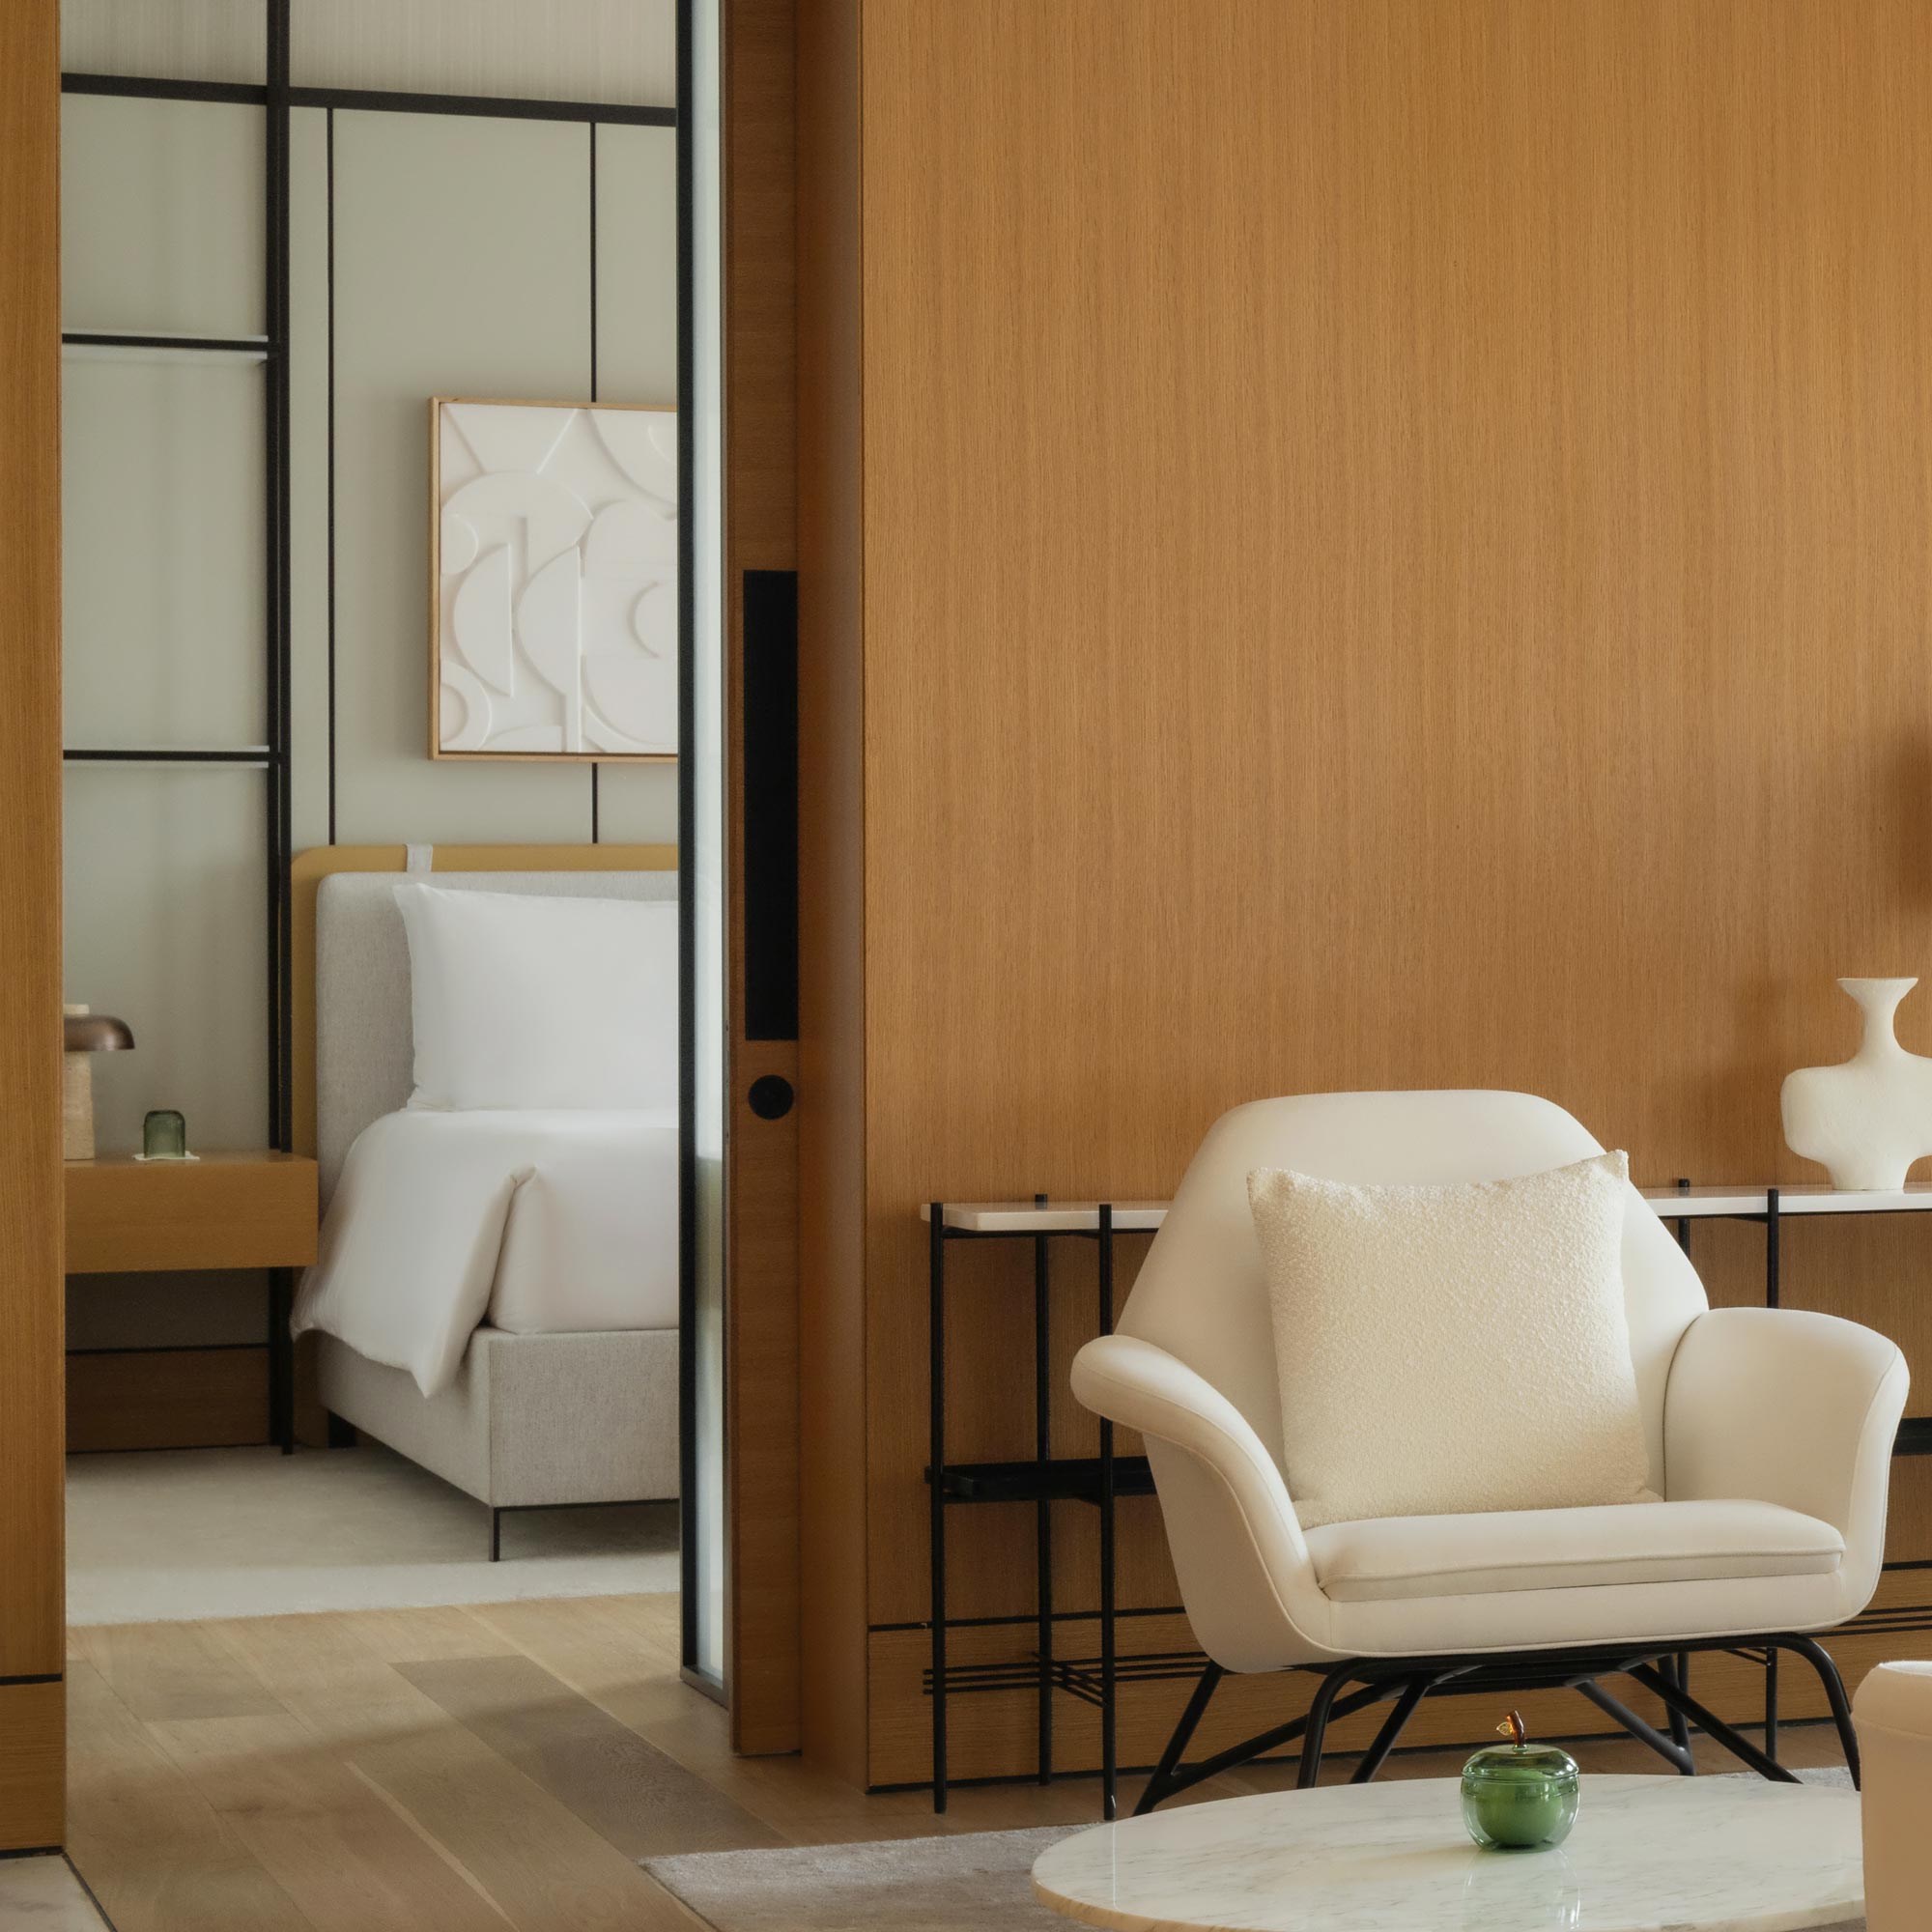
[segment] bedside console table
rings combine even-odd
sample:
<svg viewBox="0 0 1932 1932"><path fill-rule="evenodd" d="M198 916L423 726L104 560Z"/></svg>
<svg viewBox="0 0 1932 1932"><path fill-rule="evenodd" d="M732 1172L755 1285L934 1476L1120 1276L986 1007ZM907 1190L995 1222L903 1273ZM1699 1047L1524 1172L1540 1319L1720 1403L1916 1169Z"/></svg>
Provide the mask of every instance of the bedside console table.
<svg viewBox="0 0 1932 1932"><path fill-rule="evenodd" d="M66 1163L66 1270L69 1274L266 1268L270 1274L267 1338L270 1438L289 1454L294 1444L293 1349L288 1327L295 1270L314 1261L318 1235L318 1168L313 1158L271 1151L209 1151L188 1162L144 1162L124 1154Z"/></svg>

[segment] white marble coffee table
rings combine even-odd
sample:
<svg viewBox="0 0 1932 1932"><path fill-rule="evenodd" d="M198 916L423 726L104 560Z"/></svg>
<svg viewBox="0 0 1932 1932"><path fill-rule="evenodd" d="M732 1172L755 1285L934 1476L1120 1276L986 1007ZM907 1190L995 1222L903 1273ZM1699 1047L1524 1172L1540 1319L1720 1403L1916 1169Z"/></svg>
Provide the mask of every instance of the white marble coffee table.
<svg viewBox="0 0 1932 1932"><path fill-rule="evenodd" d="M1540 1853L1480 1852L1463 1833L1456 1780L1428 1779L1291 1791L1185 1806L1084 1832L1046 1850L1033 1868L1035 1893L1053 1910L1094 1925L1144 1932L1784 1932L1863 1925L1859 1800L1851 1791L1742 1777L1585 1776L1578 1822L1563 1847Z"/></svg>

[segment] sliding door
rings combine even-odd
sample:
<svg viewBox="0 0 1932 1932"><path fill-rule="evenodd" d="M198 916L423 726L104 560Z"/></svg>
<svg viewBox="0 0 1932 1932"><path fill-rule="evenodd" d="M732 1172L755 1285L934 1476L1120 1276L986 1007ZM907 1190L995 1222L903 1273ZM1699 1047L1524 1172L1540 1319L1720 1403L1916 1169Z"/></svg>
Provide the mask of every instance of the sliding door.
<svg viewBox="0 0 1932 1932"><path fill-rule="evenodd" d="M724 1329L726 1272L727 974L727 854L722 468L724 412L721 327L720 16L718 0L678 0L678 83L681 461L681 664L680 865L683 927L681 1259L682 1328L683 1663L689 1676L723 1694L725 1686Z"/></svg>

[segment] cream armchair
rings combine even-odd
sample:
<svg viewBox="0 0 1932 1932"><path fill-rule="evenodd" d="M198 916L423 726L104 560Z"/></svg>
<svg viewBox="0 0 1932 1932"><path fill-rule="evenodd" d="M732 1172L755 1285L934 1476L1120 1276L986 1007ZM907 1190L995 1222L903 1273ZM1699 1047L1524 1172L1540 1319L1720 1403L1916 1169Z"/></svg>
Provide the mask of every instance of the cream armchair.
<svg viewBox="0 0 1932 1932"><path fill-rule="evenodd" d="M1186 1610L1209 1662L1138 1807L1300 1737L1302 1784L1316 1780L1328 1719L1378 1702L1395 1706L1354 1776L1372 1777L1425 1695L1570 1685L1688 1775L1692 1723L1770 1778L1792 1775L1690 1694L1690 1654L1727 1648L1797 1653L1820 1673L1856 1778L1858 1753L1839 1674L1811 1635L1854 1618L1870 1600L1882 1566L1889 1458L1909 1381L1899 1349L1864 1327L1811 1312L1709 1308L1695 1270L1634 1188L1622 1246L1626 1306L1658 1503L1337 1522L1304 1532L1287 1485L1269 1303L1246 1196L1246 1175L1265 1165L1363 1183L1426 1183L1506 1178L1562 1165L1604 1151L1577 1121L1548 1101L1506 1092L1321 1094L1259 1101L1223 1116L1195 1155L1113 1334L1086 1345L1073 1365L1073 1392L1088 1408L1144 1434ZM1308 1714L1198 1764L1181 1759L1222 1674L1286 1668L1321 1673ZM1671 1715L1666 1737L1598 1681L1620 1673L1645 1686Z"/></svg>

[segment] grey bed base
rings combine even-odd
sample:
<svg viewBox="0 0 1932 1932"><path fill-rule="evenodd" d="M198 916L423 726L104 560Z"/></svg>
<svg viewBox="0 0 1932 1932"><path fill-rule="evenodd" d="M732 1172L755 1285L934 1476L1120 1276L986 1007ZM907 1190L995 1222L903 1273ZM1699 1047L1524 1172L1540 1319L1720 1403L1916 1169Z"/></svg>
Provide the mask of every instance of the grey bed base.
<svg viewBox="0 0 1932 1932"><path fill-rule="evenodd" d="M407 1372L372 1362L334 1337L314 1335L319 1391L327 1411L475 1497L491 1510L491 1557L498 1557L502 1511L678 1497L678 1332L674 1329L559 1334L513 1334L484 1325L474 1332L454 1384L426 1398ZM321 881L317 921L318 1140L326 1205L350 1144L369 1122L406 1103L412 1081L407 945L391 890L402 875L343 872ZM675 873L435 873L426 882L440 888L634 899L676 896Z"/></svg>
<svg viewBox="0 0 1932 1932"><path fill-rule="evenodd" d="M406 1371L374 1363L332 1336L315 1336L319 1391L327 1412L442 1478L491 1509L491 1560L500 1553L500 1515L504 1510L677 1498L679 1492L677 1431L678 1338L675 1330L515 1336L485 1326L474 1333L455 1382L435 1397L425 1397Z"/></svg>

